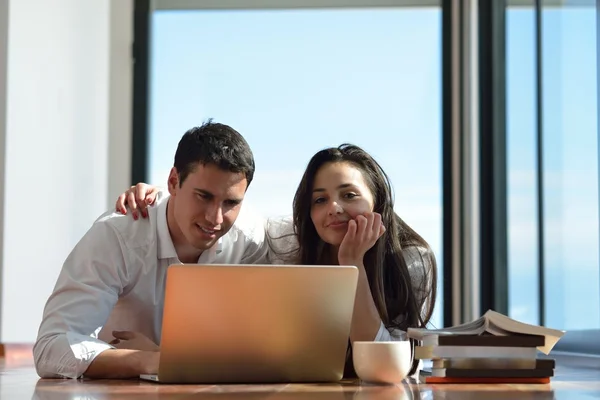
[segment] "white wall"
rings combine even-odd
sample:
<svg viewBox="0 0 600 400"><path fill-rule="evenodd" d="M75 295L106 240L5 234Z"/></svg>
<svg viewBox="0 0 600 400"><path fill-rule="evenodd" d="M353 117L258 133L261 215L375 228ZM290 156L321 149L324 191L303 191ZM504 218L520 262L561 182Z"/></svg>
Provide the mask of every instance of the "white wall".
<svg viewBox="0 0 600 400"><path fill-rule="evenodd" d="M34 342L44 304L53 287L65 257L99 214L111 207L117 193L128 187L130 173L132 0L1 0L0 15L8 2L8 48L0 48L0 108L5 108L6 117L3 122L0 109L0 166L4 162L4 176L0 181L2 208L0 246L1 263L0 288L0 342ZM0 17L0 41L7 21ZM5 91L2 85L2 69L7 68Z"/></svg>
<svg viewBox="0 0 600 400"><path fill-rule="evenodd" d="M8 22L8 0L0 0L0 221L3 221L4 211L4 194L5 192L3 183L5 174L5 148L6 126L6 110L7 66ZM2 305L3 289L5 278L4 278L2 265L0 262L0 344L2 341L2 325L3 309ZM0 222L0 260L3 260L3 246L2 246L4 234L3 224Z"/></svg>

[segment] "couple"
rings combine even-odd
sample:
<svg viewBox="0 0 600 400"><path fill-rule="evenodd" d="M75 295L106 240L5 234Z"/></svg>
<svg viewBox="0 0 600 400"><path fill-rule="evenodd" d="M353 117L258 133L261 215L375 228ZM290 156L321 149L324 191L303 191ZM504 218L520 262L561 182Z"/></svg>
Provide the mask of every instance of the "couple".
<svg viewBox="0 0 600 400"><path fill-rule="evenodd" d="M125 214L126 210L105 213L93 224L66 259L53 292L47 302L34 348L35 368L41 377L129 378L157 372L166 268L173 263L218 263L241 264L265 263L338 264L356 265L359 269L359 278L349 342L364 340L402 340L407 327L422 327L429 321L435 300L436 286L435 259L426 242L394 213L390 186L385 174L370 156L355 146L347 145L321 151L311 159L294 198L293 221L272 221L268 224L241 205L254 173L254 159L248 144L238 132L226 125L209 122L185 133L179 143L168 181L169 197L151 190L147 199L145 185L138 185L120 197L119 208L124 199L139 195L139 202L129 200L128 205L133 208L156 199L154 207L143 208L145 218L139 222ZM351 357L347 357L347 372L352 374Z"/></svg>

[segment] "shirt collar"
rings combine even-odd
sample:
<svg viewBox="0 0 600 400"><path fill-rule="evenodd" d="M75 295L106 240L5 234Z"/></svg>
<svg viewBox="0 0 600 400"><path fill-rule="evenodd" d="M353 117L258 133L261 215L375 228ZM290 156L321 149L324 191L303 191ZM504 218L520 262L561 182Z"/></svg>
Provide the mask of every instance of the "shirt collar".
<svg viewBox="0 0 600 400"><path fill-rule="evenodd" d="M167 222L167 206L169 202L169 198L167 198L157 206L156 210L157 214L157 226L158 248L158 259L173 258L178 258L169 230ZM222 252L223 242L223 237L220 237L214 246L204 251L212 255L217 255Z"/></svg>
<svg viewBox="0 0 600 400"><path fill-rule="evenodd" d="M167 206L169 202L168 198L157 206L156 210L157 214L157 227L158 249L158 259L173 258L177 258L177 256L175 248L171 238L167 222Z"/></svg>

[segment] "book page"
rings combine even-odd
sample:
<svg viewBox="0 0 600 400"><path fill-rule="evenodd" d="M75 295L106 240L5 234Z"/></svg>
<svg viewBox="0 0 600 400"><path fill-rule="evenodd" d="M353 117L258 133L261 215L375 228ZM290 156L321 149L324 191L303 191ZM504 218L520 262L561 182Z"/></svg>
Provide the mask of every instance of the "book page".
<svg viewBox="0 0 600 400"><path fill-rule="evenodd" d="M412 328L408 328L407 335L410 338L418 340L423 340L424 337L430 335L451 335L455 334L468 335L478 335L484 332L486 322L484 317L481 317L476 320L467 323L445 328L440 329Z"/></svg>
<svg viewBox="0 0 600 400"><path fill-rule="evenodd" d="M488 332L497 335L505 335L515 333L521 334L538 335L545 337L545 346L539 346L538 349L545 354L548 355L554 346L563 335L564 335L565 331L557 330L535 325L527 324L513 319L492 310L488 310L484 315L489 321Z"/></svg>

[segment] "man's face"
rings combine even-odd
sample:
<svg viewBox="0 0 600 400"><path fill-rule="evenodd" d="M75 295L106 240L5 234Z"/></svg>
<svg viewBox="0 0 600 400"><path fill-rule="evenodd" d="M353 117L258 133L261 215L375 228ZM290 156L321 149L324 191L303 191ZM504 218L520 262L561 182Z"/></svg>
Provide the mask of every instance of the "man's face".
<svg viewBox="0 0 600 400"><path fill-rule="evenodd" d="M199 250L205 250L213 246L232 226L238 216L247 187L247 180L244 173L236 173L223 170L213 164L204 165L198 164L187 176L180 187L178 171L172 167L169 178L169 191L173 199L175 220L183 236L190 245Z"/></svg>

